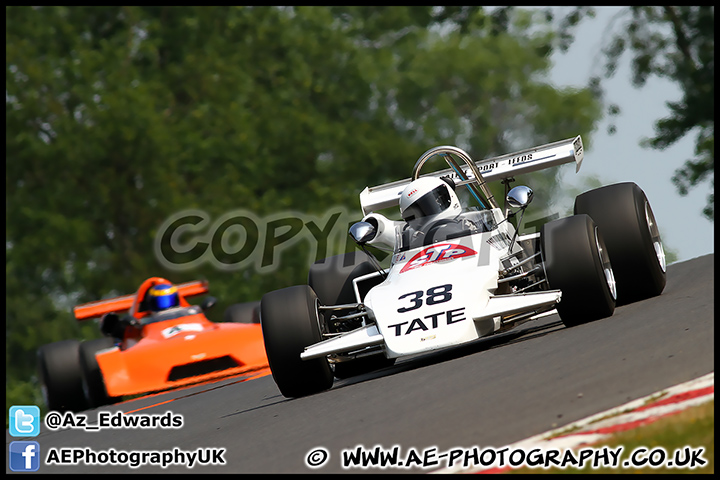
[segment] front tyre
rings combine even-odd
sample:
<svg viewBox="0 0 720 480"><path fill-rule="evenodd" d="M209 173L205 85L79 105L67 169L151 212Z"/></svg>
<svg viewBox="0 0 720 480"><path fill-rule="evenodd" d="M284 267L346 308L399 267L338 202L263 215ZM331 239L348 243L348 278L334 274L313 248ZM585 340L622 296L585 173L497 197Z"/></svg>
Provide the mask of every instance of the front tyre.
<svg viewBox="0 0 720 480"><path fill-rule="evenodd" d="M541 249L549 288L562 290L562 297L556 308L563 323L568 327L585 323L613 315L617 293L613 271L600 230L588 215L576 215L544 224L541 230Z"/></svg>
<svg viewBox="0 0 720 480"><path fill-rule="evenodd" d="M260 304L262 330L266 352L274 380L283 396L291 398L306 396L329 389L333 383L333 373L326 357L307 360L301 360L300 355L306 347L322 340L319 323L318 300L313 290L308 285L301 285L270 292L263 296Z"/></svg>
<svg viewBox="0 0 720 480"><path fill-rule="evenodd" d="M65 340L41 346L37 353L38 368L41 388L45 402L49 410L78 412L84 410L88 407L83 391L82 382L82 373L79 358L79 348L80 342L76 340Z"/></svg>
<svg viewBox="0 0 720 480"><path fill-rule="evenodd" d="M666 264L665 255L657 224L648 200L642 189L634 183L628 182L603 187L583 193L576 198L574 208L576 214L584 213L590 216L600 228L608 249L618 287L618 304L625 304L659 295L664 289L666 282Z"/></svg>

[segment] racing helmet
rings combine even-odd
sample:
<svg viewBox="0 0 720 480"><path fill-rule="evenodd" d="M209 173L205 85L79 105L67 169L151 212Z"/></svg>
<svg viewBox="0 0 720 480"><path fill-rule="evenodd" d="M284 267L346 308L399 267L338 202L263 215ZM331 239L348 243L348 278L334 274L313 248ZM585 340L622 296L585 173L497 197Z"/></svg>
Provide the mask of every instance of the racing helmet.
<svg viewBox="0 0 720 480"><path fill-rule="evenodd" d="M399 205L402 217L407 222L420 219L427 221L434 221L445 219L454 218L462 212L460 202L454 190L454 184L451 179L447 179L432 177L422 177L413 181L402 191Z"/></svg>
<svg viewBox="0 0 720 480"><path fill-rule="evenodd" d="M179 306L179 300L177 287L171 284L165 283L155 285L149 289L148 294L150 310L156 312Z"/></svg>

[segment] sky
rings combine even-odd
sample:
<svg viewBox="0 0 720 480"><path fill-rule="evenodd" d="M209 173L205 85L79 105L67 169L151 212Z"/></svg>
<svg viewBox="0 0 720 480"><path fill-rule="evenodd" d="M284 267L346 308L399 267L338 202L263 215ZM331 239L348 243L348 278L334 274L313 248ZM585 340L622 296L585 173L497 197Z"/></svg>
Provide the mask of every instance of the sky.
<svg viewBox="0 0 720 480"><path fill-rule="evenodd" d="M681 196L671 179L677 169L694 156L695 132L691 132L673 146L661 151L639 146L642 139L654 136L654 123L670 114L665 102L682 99L681 89L669 80L653 77L641 88L633 87L631 81L630 54L626 51L613 78L603 80L606 101L621 106L621 114L613 119L606 118L601 121L597 130L589 134L592 138L592 146L586 146L582 167L577 174L574 168L563 169L562 180L569 185L581 188L583 176L594 175L605 185L629 181L635 182L643 189L649 201L659 227L665 249L675 253L679 262L714 252L714 223L701 215L712 187L707 181L690 189L686 196ZM602 51L604 30L614 15L626 7L596 7L596 18L584 20L576 32L575 41L565 54L557 53L552 57L553 65L550 80L558 86L585 86L592 76L601 74L604 61ZM613 135L607 134L608 127L613 121L618 129ZM616 22L616 29L624 22Z"/></svg>

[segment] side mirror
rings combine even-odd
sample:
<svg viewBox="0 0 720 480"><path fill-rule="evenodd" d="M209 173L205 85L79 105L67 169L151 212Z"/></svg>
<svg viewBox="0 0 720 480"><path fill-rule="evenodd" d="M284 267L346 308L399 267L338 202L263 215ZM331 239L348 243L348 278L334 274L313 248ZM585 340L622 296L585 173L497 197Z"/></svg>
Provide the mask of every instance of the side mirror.
<svg viewBox="0 0 720 480"><path fill-rule="evenodd" d="M521 185L513 188L509 191L506 197L506 200L509 205L514 208L525 208L531 203L533 196L533 190L526 186Z"/></svg>
<svg viewBox="0 0 720 480"><path fill-rule="evenodd" d="M350 236L360 245L363 245L374 238L377 232L376 227L369 223L360 221L354 224L350 227L349 232Z"/></svg>
<svg viewBox="0 0 720 480"><path fill-rule="evenodd" d="M202 301L200 306L203 311L206 311L213 307L217 302L217 298L210 296L208 296Z"/></svg>

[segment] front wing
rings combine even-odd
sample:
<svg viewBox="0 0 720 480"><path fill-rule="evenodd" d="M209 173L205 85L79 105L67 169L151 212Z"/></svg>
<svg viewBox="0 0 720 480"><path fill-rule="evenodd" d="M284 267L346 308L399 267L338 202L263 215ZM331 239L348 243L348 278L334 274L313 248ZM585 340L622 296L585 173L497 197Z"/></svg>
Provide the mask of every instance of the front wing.
<svg viewBox="0 0 720 480"><path fill-rule="evenodd" d="M549 291L491 296L486 307L480 316L472 318L474 322L479 323L494 322L494 329L487 334L493 334L502 327L499 318L553 306L561 300L561 293L558 289ZM303 360L323 357L327 355L357 350L373 346L385 345L385 340L378 328L377 324L370 324L357 329L307 347L300 355ZM469 340L476 340L479 336Z"/></svg>

